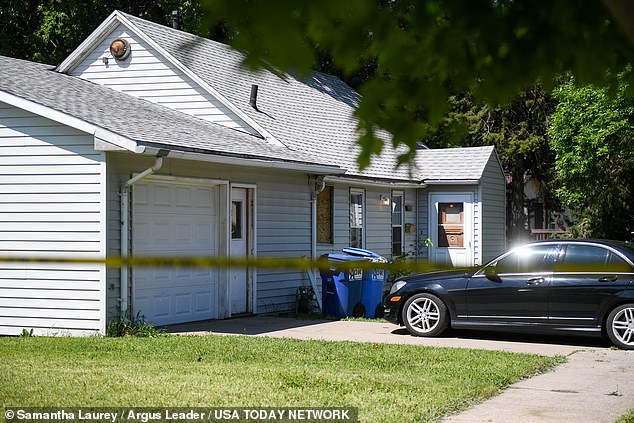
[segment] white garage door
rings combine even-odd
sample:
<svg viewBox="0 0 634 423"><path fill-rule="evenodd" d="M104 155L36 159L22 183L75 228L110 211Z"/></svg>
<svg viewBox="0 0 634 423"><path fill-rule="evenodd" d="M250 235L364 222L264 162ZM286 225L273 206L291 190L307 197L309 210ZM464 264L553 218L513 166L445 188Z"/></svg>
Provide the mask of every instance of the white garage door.
<svg viewBox="0 0 634 423"><path fill-rule="evenodd" d="M161 183L138 184L133 187L132 228L132 253L137 256L215 256L217 251L216 231L217 225L217 188L201 186L189 186ZM148 321L158 325L217 318L217 273L215 269L201 268L134 268L132 272L133 278L133 310L135 317L138 312Z"/></svg>

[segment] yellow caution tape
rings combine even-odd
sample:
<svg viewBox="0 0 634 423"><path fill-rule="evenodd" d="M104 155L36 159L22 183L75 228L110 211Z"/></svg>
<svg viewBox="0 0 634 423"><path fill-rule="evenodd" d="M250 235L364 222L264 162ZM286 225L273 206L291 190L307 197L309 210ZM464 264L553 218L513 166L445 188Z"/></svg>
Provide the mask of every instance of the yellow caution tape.
<svg viewBox="0 0 634 423"><path fill-rule="evenodd" d="M393 273L416 273L447 269L445 267L423 261L409 260L401 260L390 263L373 262L366 260L334 262L324 257L314 260L304 257L295 258L235 257L216 257L198 256L194 257L182 256L131 256L127 257L115 256L109 256L105 258L22 257L0 257L0 263L52 263L75 264L100 264L110 268L133 267L218 268L233 267L263 268L270 269L285 269L330 271L356 269L383 269Z"/></svg>

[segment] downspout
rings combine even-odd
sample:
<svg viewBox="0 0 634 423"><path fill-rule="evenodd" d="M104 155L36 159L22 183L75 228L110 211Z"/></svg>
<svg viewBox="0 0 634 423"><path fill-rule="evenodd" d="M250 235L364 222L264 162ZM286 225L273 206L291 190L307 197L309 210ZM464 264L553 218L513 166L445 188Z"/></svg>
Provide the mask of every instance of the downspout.
<svg viewBox="0 0 634 423"><path fill-rule="evenodd" d="M317 196L325 189L325 183L323 175L313 178L311 190L311 258L313 261L317 260ZM309 276L320 310L323 310L322 305L322 300L321 295L317 295L317 276L313 270L309 271Z"/></svg>
<svg viewBox="0 0 634 423"><path fill-rule="evenodd" d="M121 185L120 198L120 214L121 222L120 245L120 253L123 260L126 260L129 254L129 191L130 187L144 178L151 175L160 169L163 165L163 158L169 154L169 150L162 149L158 151L154 165L133 177ZM121 266L120 279L120 312L122 317L126 317L128 312L129 269L126 263Z"/></svg>

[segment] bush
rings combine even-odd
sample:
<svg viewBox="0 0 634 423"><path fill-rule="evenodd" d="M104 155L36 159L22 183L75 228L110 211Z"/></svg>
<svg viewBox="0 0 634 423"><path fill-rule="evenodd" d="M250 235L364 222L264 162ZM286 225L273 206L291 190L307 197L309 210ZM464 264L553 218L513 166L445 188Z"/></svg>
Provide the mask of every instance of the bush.
<svg viewBox="0 0 634 423"><path fill-rule="evenodd" d="M120 316L118 320L107 325L106 332L106 337L124 337L128 336L145 337L156 337L165 334L162 330L156 328L150 323L145 321L144 318L137 313L136 317L132 319L122 316Z"/></svg>

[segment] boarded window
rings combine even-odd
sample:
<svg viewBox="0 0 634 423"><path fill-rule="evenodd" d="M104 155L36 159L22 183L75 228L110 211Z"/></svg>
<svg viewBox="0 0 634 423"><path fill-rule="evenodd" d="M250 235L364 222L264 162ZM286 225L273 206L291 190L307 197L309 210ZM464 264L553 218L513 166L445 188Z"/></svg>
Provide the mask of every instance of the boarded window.
<svg viewBox="0 0 634 423"><path fill-rule="evenodd" d="M317 196L317 243L332 244L333 242L333 186L327 186Z"/></svg>

